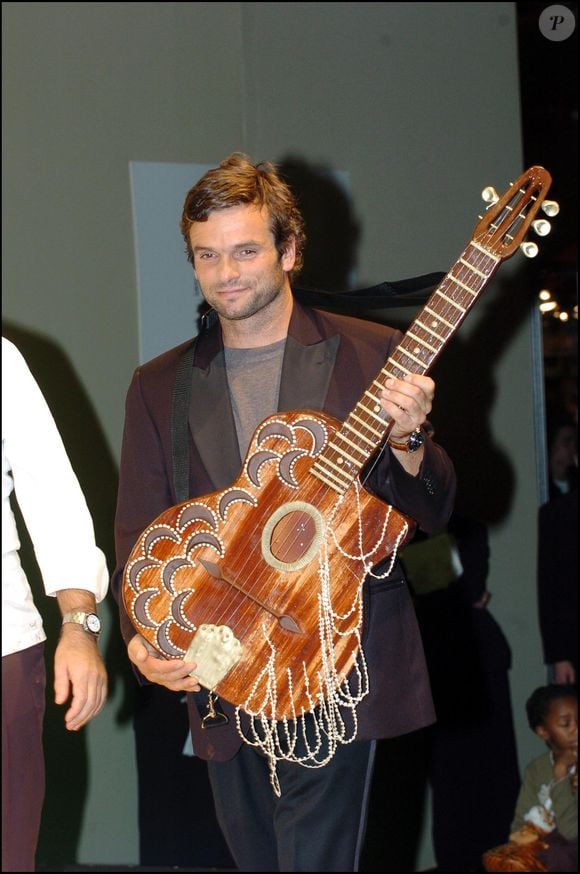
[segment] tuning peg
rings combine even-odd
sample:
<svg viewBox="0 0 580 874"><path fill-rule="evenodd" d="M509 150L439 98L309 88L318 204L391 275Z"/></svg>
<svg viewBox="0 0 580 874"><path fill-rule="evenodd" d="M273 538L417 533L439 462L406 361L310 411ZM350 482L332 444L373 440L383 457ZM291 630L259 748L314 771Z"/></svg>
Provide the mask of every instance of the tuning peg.
<svg viewBox="0 0 580 874"><path fill-rule="evenodd" d="M525 242L520 245L520 248L525 256L529 258L535 257L538 253L539 249L536 243L529 241L530 242Z"/></svg>
<svg viewBox="0 0 580 874"><path fill-rule="evenodd" d="M482 198L486 203L493 204L499 200L499 196L497 192L493 186L487 186L482 192Z"/></svg>
<svg viewBox="0 0 580 874"><path fill-rule="evenodd" d="M539 219L532 222L532 226L534 230L538 235L542 237L548 235L551 230L551 225L547 220Z"/></svg>
<svg viewBox="0 0 580 874"><path fill-rule="evenodd" d="M546 200L542 203L541 208L545 214L551 217L558 215L560 209L559 205L556 201Z"/></svg>

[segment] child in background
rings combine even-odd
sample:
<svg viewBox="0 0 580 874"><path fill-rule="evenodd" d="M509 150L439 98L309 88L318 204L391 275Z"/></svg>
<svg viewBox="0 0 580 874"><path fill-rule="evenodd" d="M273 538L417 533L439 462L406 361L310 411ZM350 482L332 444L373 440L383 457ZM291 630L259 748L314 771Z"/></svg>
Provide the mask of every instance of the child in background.
<svg viewBox="0 0 580 874"><path fill-rule="evenodd" d="M577 871L577 744L578 740L577 709L577 691L574 685L550 685L536 689L525 704L530 727L547 745L548 751L531 762L526 769L517 802L508 843L487 852L483 856L485 871Z"/></svg>

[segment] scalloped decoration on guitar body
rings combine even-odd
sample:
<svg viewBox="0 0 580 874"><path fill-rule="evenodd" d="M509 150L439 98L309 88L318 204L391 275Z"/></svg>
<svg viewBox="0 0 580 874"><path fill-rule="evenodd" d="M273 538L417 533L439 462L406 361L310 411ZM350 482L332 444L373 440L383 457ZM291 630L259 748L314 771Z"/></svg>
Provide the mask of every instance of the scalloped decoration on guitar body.
<svg viewBox="0 0 580 874"><path fill-rule="evenodd" d="M270 698L273 681L276 689L276 705L270 715L278 719L313 709L329 693L322 675L326 669L323 660L328 657L321 645L321 569L328 565L332 611L335 685L343 680L358 653L361 621L360 589L368 568L384 559L413 528L411 521L355 484L342 494L312 474L313 467L341 424L323 414L298 412L274 416L262 423L250 447L242 475L229 489L175 506L160 516L142 535L126 565L124 603L138 632L165 657L183 659L201 625L226 626L241 644L241 658L213 688L220 696L250 713L258 712Z"/></svg>

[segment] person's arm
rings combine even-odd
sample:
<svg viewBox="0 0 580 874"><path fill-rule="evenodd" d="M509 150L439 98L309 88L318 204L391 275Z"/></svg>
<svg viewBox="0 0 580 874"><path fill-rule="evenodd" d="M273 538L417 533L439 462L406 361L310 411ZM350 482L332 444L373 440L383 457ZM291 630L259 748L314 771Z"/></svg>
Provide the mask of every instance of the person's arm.
<svg viewBox="0 0 580 874"><path fill-rule="evenodd" d="M531 772L531 766L528 766L525 771L522 783L517 800L513 819L510 828L510 840L517 840L517 835L526 825L525 815L537 802L537 787Z"/></svg>
<svg viewBox="0 0 580 874"><path fill-rule="evenodd" d="M108 574L104 554L96 545L92 519L84 496L49 408L40 389L19 350L2 338L3 385L3 461L7 481L12 481L15 495L33 544L46 594L56 597L62 614L75 609L95 613L97 603L103 600L108 588ZM64 716L67 729L78 730L102 709L107 693L107 673L95 638L78 626L68 625L63 628L55 653L55 701L63 705L72 693L71 705ZM10 549L19 549L13 513L7 511L6 528L11 538ZM5 513L9 505L3 505L3 530Z"/></svg>
<svg viewBox="0 0 580 874"><path fill-rule="evenodd" d="M382 456L372 468L369 475L369 485L381 497L415 520L420 528L427 533L434 533L442 530L449 520L455 500L456 478L453 464L443 449L429 437L417 451L409 453L394 448L388 444L383 451ZM389 436L396 442L405 442L409 435L428 418L435 392L435 384L430 377L412 374L405 380L390 381L382 397L383 408L394 423Z"/></svg>
<svg viewBox="0 0 580 874"><path fill-rule="evenodd" d="M391 378L387 380L386 387L380 394L383 409L393 421L389 437L394 443L405 444L412 433L426 421L431 410L435 391L435 384L430 377L410 373L404 380ZM414 452L399 449L389 443L390 448L405 471L412 476L417 476L424 456L424 445Z"/></svg>
<svg viewBox="0 0 580 874"><path fill-rule="evenodd" d="M127 646L128 657L138 672L137 678L162 685L173 691L199 691L200 687L196 678L189 676L196 665L177 659L163 659L141 635L137 634L124 607L122 592L124 569L136 541L150 523L175 502L169 479L170 474L166 468L160 429L151 412L144 394L140 370L135 373L127 394L115 528L117 563L111 582L112 591L120 611L121 632ZM159 414L167 417L167 428L169 429L170 406Z"/></svg>
<svg viewBox="0 0 580 874"><path fill-rule="evenodd" d="M64 715L67 730L77 731L99 713L105 703L107 695L107 672L98 647L98 637L76 623L70 622L63 625L54 658L54 694L56 704L65 704L70 697L70 706ZM78 611L89 614L97 612L95 596L83 589L68 589L57 591L56 596L62 617L68 613Z"/></svg>
<svg viewBox="0 0 580 874"><path fill-rule="evenodd" d="M71 464L56 424L46 401L24 358L16 347L2 338L2 345L2 426L4 453L9 469L7 475L12 478L16 498L32 542L46 593L54 597L57 591L70 588L87 590L100 603L108 591L109 580L104 553L96 545L93 521L77 476Z"/></svg>

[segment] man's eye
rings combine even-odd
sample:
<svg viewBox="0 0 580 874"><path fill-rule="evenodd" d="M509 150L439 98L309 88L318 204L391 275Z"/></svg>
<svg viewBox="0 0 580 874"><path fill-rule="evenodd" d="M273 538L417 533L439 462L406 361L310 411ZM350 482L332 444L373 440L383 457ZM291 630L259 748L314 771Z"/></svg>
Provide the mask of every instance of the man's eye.
<svg viewBox="0 0 580 874"><path fill-rule="evenodd" d="M256 254L256 250L248 248L249 249L244 249L239 251L239 256L244 258L253 256Z"/></svg>

